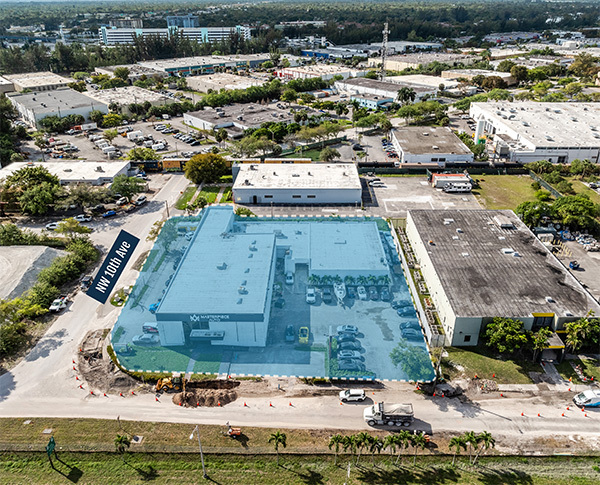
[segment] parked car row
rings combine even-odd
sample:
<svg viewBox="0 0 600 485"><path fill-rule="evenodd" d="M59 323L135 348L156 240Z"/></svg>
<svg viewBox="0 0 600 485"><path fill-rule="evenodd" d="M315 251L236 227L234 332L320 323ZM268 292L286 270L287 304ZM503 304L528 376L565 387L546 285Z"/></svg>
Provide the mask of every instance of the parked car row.
<svg viewBox="0 0 600 485"><path fill-rule="evenodd" d="M357 339L359 336L359 329L354 325L341 325L337 327L337 335L336 339L338 348L337 353L338 369L344 371L356 371L361 372L366 370L366 366L363 362L364 358L361 353L362 346Z"/></svg>
<svg viewBox="0 0 600 485"><path fill-rule="evenodd" d="M188 144L191 146L195 146L200 145L200 141L196 138L190 135L183 133L175 133L174 138L178 139L183 142Z"/></svg>
<svg viewBox="0 0 600 485"><path fill-rule="evenodd" d="M383 148L386 152L386 155L390 158L399 158L397 153L396 150L391 142L386 138L382 138L382 144Z"/></svg>

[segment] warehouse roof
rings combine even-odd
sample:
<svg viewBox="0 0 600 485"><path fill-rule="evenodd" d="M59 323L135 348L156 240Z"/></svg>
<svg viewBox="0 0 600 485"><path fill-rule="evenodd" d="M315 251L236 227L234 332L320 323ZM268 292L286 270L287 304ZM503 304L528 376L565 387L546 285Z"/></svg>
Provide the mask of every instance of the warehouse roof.
<svg viewBox="0 0 600 485"><path fill-rule="evenodd" d="M412 154L428 154L432 153L443 154L459 154L472 155L471 151L448 127L431 127L423 126L421 127L407 127L397 128L393 130L393 134L404 152Z"/></svg>
<svg viewBox="0 0 600 485"><path fill-rule="evenodd" d="M280 109L270 106L263 106L256 104L238 104L216 109L206 109L185 114L188 116L193 117L203 121L219 125L233 123L249 127L257 127L266 122L292 122L293 116L288 110Z"/></svg>
<svg viewBox="0 0 600 485"><path fill-rule="evenodd" d="M479 58L476 56L459 54L436 52L421 52L417 53L413 53L386 57L388 61L410 63L422 65L427 65L433 62L437 62L449 64L457 62L471 62Z"/></svg>
<svg viewBox="0 0 600 485"><path fill-rule="evenodd" d="M436 76L413 74L415 75L391 76L386 76L386 81L395 82L402 84L407 84L430 87L438 89L440 84L444 84L446 89L453 88L459 85L459 82L453 81Z"/></svg>
<svg viewBox="0 0 600 485"><path fill-rule="evenodd" d="M557 103L545 102L489 102L485 103L473 103L471 109L479 119L477 111L481 110L486 120L493 120L508 127L524 139L538 147L600 147L600 111L595 103L571 103L563 102Z"/></svg>
<svg viewBox="0 0 600 485"><path fill-rule="evenodd" d="M33 110L38 117L42 114L47 116L54 115L61 116L60 110L70 110L87 107L94 110L94 102L97 108L100 103L92 98L70 88L61 88L56 90L9 95L9 97L12 101L18 103L26 109Z"/></svg>
<svg viewBox="0 0 600 485"><path fill-rule="evenodd" d="M421 93L431 93L432 88L423 86L418 86L405 83L381 81L379 80L364 78L352 78L341 81L337 81L335 85L342 85L347 89L351 89L354 87L361 87L392 92L397 92L404 87L409 87L418 94Z"/></svg>
<svg viewBox="0 0 600 485"><path fill-rule="evenodd" d="M99 162L69 161L49 161L44 163L24 162L14 162L0 169L0 180L25 167L39 166L43 166L52 174L56 176L62 181L67 183L72 181L93 182L101 178L112 178L117 175L125 168L129 167L130 161L112 161L108 162L104 161Z"/></svg>
<svg viewBox="0 0 600 485"><path fill-rule="evenodd" d="M523 317L535 313L554 313L560 317L583 316L591 309L599 313L600 306L571 274L533 234L512 211L474 210L410 210L407 217L414 222L421 244L425 246L441 284L457 317L486 317L493 316L512 318Z"/></svg>
<svg viewBox="0 0 600 485"><path fill-rule="evenodd" d="M152 91L136 86L129 86L125 87L121 87L87 92L88 96L104 103L108 105L113 102L123 105L127 105L133 103L143 103L147 101L151 103L164 103L168 104L177 101L173 99L156 92Z"/></svg>
<svg viewBox="0 0 600 485"><path fill-rule="evenodd" d="M41 86L48 86L63 85L65 86L72 81L72 80L50 72L34 72L32 73L26 73L6 75L4 77L14 83L19 85L24 89L35 89Z"/></svg>
<svg viewBox="0 0 600 485"><path fill-rule="evenodd" d="M351 163L328 164L315 163L311 164L239 164L240 169L235 181L233 190L242 189L323 189L333 190L340 189L360 189L361 185L356 166Z"/></svg>
<svg viewBox="0 0 600 485"><path fill-rule="evenodd" d="M275 244L275 234L247 234L230 232L233 215L231 207L210 208L203 220L167 290L157 311L157 315L190 314L215 314L224 315L241 314L262 315L266 310L269 281Z"/></svg>

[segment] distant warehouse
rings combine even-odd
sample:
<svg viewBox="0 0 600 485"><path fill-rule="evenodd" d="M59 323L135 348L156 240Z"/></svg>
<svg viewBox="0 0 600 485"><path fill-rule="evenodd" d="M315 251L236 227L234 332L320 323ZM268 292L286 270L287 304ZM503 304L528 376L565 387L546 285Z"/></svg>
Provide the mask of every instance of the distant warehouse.
<svg viewBox="0 0 600 485"><path fill-rule="evenodd" d="M565 267L523 223L511 210L409 210L407 216L406 233L424 278L425 284L445 332L447 345L460 346L477 345L480 334L495 316L521 320L525 328L535 330L545 326L554 331L562 329L566 323L586 316L591 309L598 315L600 306Z"/></svg>
<svg viewBox="0 0 600 485"><path fill-rule="evenodd" d="M474 158L473 152L447 127L423 127L403 127L392 130L392 142L399 156L399 162L405 164L433 164L434 166L445 167L446 163L468 163L473 162Z"/></svg>
<svg viewBox="0 0 600 485"><path fill-rule="evenodd" d="M600 112L596 103L504 102L471 103L470 115L477 122L475 140L486 135L492 139L497 155L515 162L526 163L544 159L554 163L570 163L575 159L587 159L597 164L600 151Z"/></svg>
<svg viewBox="0 0 600 485"><path fill-rule="evenodd" d="M92 162L83 162L65 161L57 162L51 161L42 163L24 162L14 162L0 169L0 180L4 179L19 170L26 167L41 166L45 167L50 173L58 177L61 185L73 183L88 183L92 185L101 185L107 183L111 183L117 175L127 175L130 167L130 161Z"/></svg>
<svg viewBox="0 0 600 485"><path fill-rule="evenodd" d="M236 204L292 204L296 205L309 204L360 204L362 191L357 169L354 164L260 164L238 164L233 166L234 183L233 188L233 199Z"/></svg>

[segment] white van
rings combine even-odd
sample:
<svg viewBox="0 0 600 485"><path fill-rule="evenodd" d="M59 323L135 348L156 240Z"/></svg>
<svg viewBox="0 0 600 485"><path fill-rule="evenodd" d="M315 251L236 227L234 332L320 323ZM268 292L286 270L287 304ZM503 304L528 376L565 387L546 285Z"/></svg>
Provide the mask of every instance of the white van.
<svg viewBox="0 0 600 485"><path fill-rule="evenodd" d="M153 146L154 142L153 140L148 140L143 143L143 146L147 148L151 148Z"/></svg>
<svg viewBox="0 0 600 485"><path fill-rule="evenodd" d="M166 149L166 145L165 147L164 143L157 143L152 145L151 144L151 148L156 151L158 151Z"/></svg>
<svg viewBox="0 0 600 485"><path fill-rule="evenodd" d="M578 394L573 398L573 402L580 407L600 407L600 390L587 390Z"/></svg>
<svg viewBox="0 0 600 485"><path fill-rule="evenodd" d="M105 154L109 154L109 153L117 151L116 150L116 148L114 146L110 145L102 148L102 152Z"/></svg>

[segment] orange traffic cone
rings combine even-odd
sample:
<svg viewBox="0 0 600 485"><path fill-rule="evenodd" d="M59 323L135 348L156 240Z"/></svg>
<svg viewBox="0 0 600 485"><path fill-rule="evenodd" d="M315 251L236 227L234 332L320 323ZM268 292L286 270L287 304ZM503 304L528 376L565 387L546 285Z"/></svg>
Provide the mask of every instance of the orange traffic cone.
<svg viewBox="0 0 600 485"><path fill-rule="evenodd" d="M269 407L273 407L272 403L270 401L269 403Z"/></svg>
<svg viewBox="0 0 600 485"><path fill-rule="evenodd" d="M524 416L524 413L522 411L521 416Z"/></svg>
<svg viewBox="0 0 600 485"><path fill-rule="evenodd" d="M131 391L131 394L134 395L135 395L134 391Z"/></svg>
<svg viewBox="0 0 600 485"><path fill-rule="evenodd" d="M220 401L218 401L217 406L220 407L221 405Z"/></svg>
<svg viewBox="0 0 600 485"><path fill-rule="evenodd" d="M538 413L537 416L540 417L541 417L540 413Z"/></svg>
<svg viewBox="0 0 600 485"><path fill-rule="evenodd" d="M122 392L121 391L119 394L122 398L123 396Z"/></svg>
<svg viewBox="0 0 600 485"><path fill-rule="evenodd" d="M80 383L79 388L82 389L83 389L83 387Z"/></svg>
<svg viewBox="0 0 600 485"><path fill-rule="evenodd" d="M155 401L158 402L159 402L159 401L158 397L155 397Z"/></svg>
<svg viewBox="0 0 600 485"><path fill-rule="evenodd" d="M76 376L75 379L78 380L79 380L78 376Z"/></svg>
<svg viewBox="0 0 600 485"><path fill-rule="evenodd" d="M289 401L289 406L292 407L293 407L292 403L290 402Z"/></svg>
<svg viewBox="0 0 600 485"><path fill-rule="evenodd" d="M106 393L102 394L105 396L103 397L108 397Z"/></svg>
<svg viewBox="0 0 600 485"><path fill-rule="evenodd" d="M243 405L243 407L248 407L246 402L244 402Z"/></svg>
<svg viewBox="0 0 600 485"><path fill-rule="evenodd" d="M90 395L94 395L93 391L90 391Z"/></svg>

